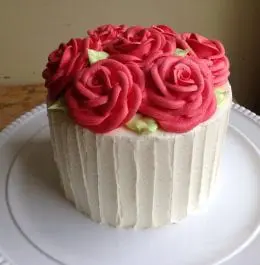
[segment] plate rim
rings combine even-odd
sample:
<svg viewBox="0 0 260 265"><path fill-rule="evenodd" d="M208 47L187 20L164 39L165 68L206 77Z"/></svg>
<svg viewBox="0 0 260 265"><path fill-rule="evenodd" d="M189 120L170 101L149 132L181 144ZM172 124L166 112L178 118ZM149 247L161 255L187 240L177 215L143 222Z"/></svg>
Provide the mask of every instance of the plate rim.
<svg viewBox="0 0 260 265"><path fill-rule="evenodd" d="M24 113L12 122L5 127L0 131L0 149L8 140L25 122L29 120L38 113L43 111L46 110L46 104L44 103L40 105L38 105L29 111ZM237 103L232 102L232 110L247 118L253 122L260 128L260 116L243 106ZM0 251L0 265L12 265L4 256Z"/></svg>

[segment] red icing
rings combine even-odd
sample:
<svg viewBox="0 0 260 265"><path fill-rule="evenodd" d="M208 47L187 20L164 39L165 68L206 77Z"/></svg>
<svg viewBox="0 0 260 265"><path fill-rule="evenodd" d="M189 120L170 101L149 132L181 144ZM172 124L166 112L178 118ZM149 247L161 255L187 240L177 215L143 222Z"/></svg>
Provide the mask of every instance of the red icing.
<svg viewBox="0 0 260 265"><path fill-rule="evenodd" d="M152 28L157 30L162 33L169 36L176 36L177 34L177 32L176 32L171 28L169 26L163 25L153 25Z"/></svg>
<svg viewBox="0 0 260 265"><path fill-rule="evenodd" d="M110 54L125 54L134 56L139 58L143 61L153 54L159 51L165 53L172 53L176 48L176 43L174 38L166 38L165 35L156 29L152 28L146 28L135 26L127 29L119 38L112 42L108 44L105 50Z"/></svg>
<svg viewBox="0 0 260 265"><path fill-rule="evenodd" d="M184 50L188 50L188 54L194 56L196 56L195 52L191 49L187 42L182 38L181 34L178 33L171 28L165 25L154 25L151 27L157 30L165 36L167 40L174 42L176 42L176 48L179 48Z"/></svg>
<svg viewBox="0 0 260 265"><path fill-rule="evenodd" d="M65 101L67 105L70 116L80 125L96 133L103 133L111 131L123 125L131 119L137 112L141 104L144 81L143 73L137 64L132 62L127 66L120 62L112 59L106 59L97 62L79 73L75 80L75 85L65 93Z"/></svg>
<svg viewBox="0 0 260 265"><path fill-rule="evenodd" d="M225 50L223 46L219 41L215 40L210 40L198 34L192 33L185 33L181 35L184 41L185 40L187 44L198 57L203 59L207 59L211 61L212 65L210 68L212 72L213 78L213 82L215 87L224 85L228 80L230 74L229 70L230 64L229 66L229 61L225 55Z"/></svg>
<svg viewBox="0 0 260 265"><path fill-rule="evenodd" d="M104 25L100 26L93 30L88 30L87 32L89 36L100 40L102 44L102 47L106 47L105 46L116 38L120 36L126 31L127 27L128 26L122 25L113 25L107 24L109 25Z"/></svg>
<svg viewBox="0 0 260 265"><path fill-rule="evenodd" d="M42 75L45 80L45 85L48 89L48 97L50 101L55 101L70 85L78 71L84 68L87 63L88 56L87 49L88 48L99 50L101 49L101 42L92 38L86 38L84 39L71 39L68 43L60 45L59 48L51 53L48 58L48 62L44 71Z"/></svg>
<svg viewBox="0 0 260 265"><path fill-rule="evenodd" d="M184 58L175 56L163 56L155 60L146 78L146 87L142 104L139 110L140 113L153 118L157 121L162 129L169 132L185 132L190 130L200 123L210 118L216 110L216 102L213 89L212 76L208 67L203 61L193 57L188 57Z"/></svg>
<svg viewBox="0 0 260 265"><path fill-rule="evenodd" d="M78 124L96 133L103 133L111 131L125 124L138 112L155 119L163 130L171 132L186 132L210 118L216 110L216 103L213 86L221 86L227 82L229 74L229 63L223 46L220 42L207 39L201 35L189 33L179 34L169 27L164 25L154 25L148 28L137 26L132 27L109 25L104 25L88 31L89 37L82 39L72 39L68 43L60 45L58 49L49 55L47 66L43 73L50 101L54 101L63 95L70 116ZM90 65L88 58L88 48L95 50L108 52L110 57ZM184 57L174 55L176 48L189 50L188 56Z"/></svg>

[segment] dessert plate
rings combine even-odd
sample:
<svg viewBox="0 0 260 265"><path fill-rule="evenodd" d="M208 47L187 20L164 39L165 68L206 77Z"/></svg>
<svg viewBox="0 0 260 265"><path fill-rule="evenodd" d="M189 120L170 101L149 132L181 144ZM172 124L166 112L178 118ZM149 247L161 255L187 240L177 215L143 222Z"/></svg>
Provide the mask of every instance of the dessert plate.
<svg viewBox="0 0 260 265"><path fill-rule="evenodd" d="M58 264L69 265L166 265L210 265L214 264L237 265L258 265L260 258L260 236L258 236L260 221L260 121L259 117L235 103L232 110L229 129L221 163L220 175L215 192L210 201L206 210L188 218L179 224L172 225L156 229L137 230L127 229L118 229L94 223L77 211L69 202L65 200L59 186L58 173L53 160L45 105L40 106L26 114L2 131L0 135L0 253L0 265L54 265Z"/></svg>

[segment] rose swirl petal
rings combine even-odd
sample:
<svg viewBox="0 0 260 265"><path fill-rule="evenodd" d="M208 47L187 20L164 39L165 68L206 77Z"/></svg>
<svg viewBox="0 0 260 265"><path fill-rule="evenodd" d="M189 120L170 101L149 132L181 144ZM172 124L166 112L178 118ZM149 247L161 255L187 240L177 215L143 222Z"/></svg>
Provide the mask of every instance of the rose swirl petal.
<svg viewBox="0 0 260 265"><path fill-rule="evenodd" d="M182 33L181 37L187 44L190 50L191 50L195 53L197 57L201 59L205 59L209 60L212 64L210 65L210 69L212 73L214 87L218 87L223 85L228 82L228 78L230 74L229 70L230 66L228 58L225 55L225 49L223 45L220 41L216 40L210 40L199 34L191 33Z"/></svg>
<svg viewBox="0 0 260 265"><path fill-rule="evenodd" d="M48 58L48 62L45 69L42 74L42 75L45 80L45 85L48 89L48 98L51 102L55 101L70 87L73 82L74 78L85 66L88 58L87 51L88 48L92 48L97 50L101 48L99 41L90 40L88 37L83 39L71 39L68 43L59 45L59 48L54 51L50 54Z"/></svg>
<svg viewBox="0 0 260 265"><path fill-rule="evenodd" d="M158 59L153 63L150 71L147 75L147 79L145 91L145 96L139 111L142 114L155 119L163 130L171 132L185 132L190 130L213 115L216 109L216 102L213 90L212 76L208 67L199 59L192 57L182 58L184 57L170 56L163 57Z"/></svg>
<svg viewBox="0 0 260 265"><path fill-rule="evenodd" d="M105 133L113 130L123 125L131 119L137 112L142 100L142 93L144 84L140 81L144 79L143 74L138 65L132 62L129 67L118 61L111 59L104 59L84 69L78 76L75 81L75 85L65 93L65 101L68 107L69 114L76 123L96 133Z"/></svg>

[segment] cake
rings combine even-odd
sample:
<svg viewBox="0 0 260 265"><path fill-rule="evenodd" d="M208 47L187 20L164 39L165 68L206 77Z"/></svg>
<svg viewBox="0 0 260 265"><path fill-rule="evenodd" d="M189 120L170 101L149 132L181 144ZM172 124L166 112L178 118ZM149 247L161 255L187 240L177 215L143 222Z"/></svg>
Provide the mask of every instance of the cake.
<svg viewBox="0 0 260 265"><path fill-rule="evenodd" d="M200 210L207 203L216 183L222 146L225 138L232 99L231 87L228 80L229 74L229 63L223 46L218 40L212 40L195 33L178 33L166 25L154 25L149 27L116 25L103 25L93 30L89 30L84 38L75 38L60 46L50 54L43 75L48 93L47 102L48 114L54 158L60 173L61 182L66 198L74 204L77 209L94 221L116 227L151 228L179 222L192 212Z"/></svg>

